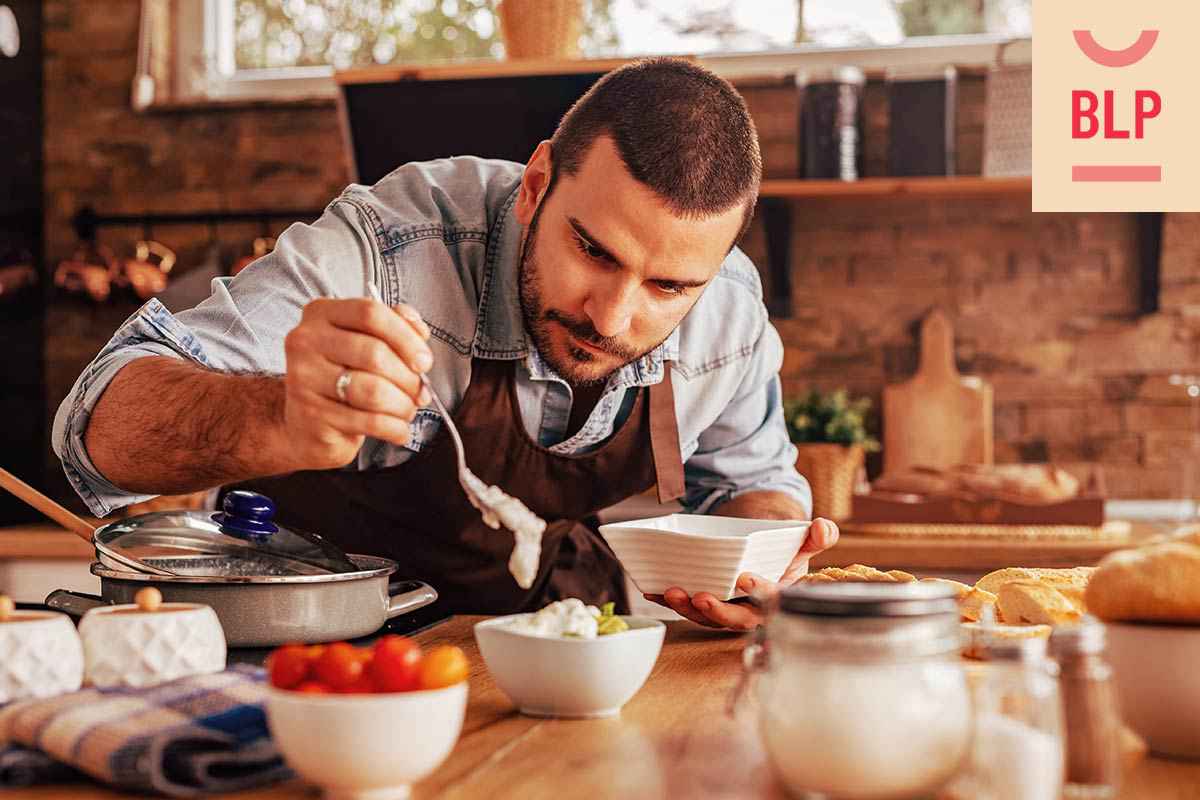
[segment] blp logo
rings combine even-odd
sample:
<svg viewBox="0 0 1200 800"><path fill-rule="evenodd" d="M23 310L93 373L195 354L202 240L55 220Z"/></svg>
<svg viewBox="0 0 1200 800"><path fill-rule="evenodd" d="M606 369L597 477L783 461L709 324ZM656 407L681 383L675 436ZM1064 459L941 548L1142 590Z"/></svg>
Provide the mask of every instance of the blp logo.
<svg viewBox="0 0 1200 800"><path fill-rule="evenodd" d="M1072 90L1072 138L1078 140L1092 139L1098 135L1107 140L1130 139L1131 131L1116 124L1116 110L1121 93L1114 89L1103 89L1101 95L1086 89ZM1124 50L1114 50L1101 46L1089 30L1074 30L1073 34L1076 45L1085 56L1100 66L1119 69L1135 65L1148 56L1158 41L1159 30L1143 30L1135 42ZM1162 180L1162 164L1090 165L1074 164L1072 168L1072 182L1158 182ZM1163 107L1161 95L1154 89L1136 89L1131 98L1134 124L1132 134L1135 140L1145 139L1147 122L1158 117Z"/></svg>
<svg viewBox="0 0 1200 800"><path fill-rule="evenodd" d="M1200 85L1194 31L1200 28L1200 0L1034 0L1032 50L1033 95L1032 210L1038 212L1200 212L1200 103L1192 102Z"/></svg>

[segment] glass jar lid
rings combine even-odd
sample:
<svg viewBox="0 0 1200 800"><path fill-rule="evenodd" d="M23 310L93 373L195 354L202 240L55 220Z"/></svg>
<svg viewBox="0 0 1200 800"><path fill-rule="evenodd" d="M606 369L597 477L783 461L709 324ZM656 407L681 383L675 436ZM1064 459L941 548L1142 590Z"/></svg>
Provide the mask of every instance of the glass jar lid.
<svg viewBox="0 0 1200 800"><path fill-rule="evenodd" d="M796 658L864 662L898 661L945 656L957 652L961 646L961 630L957 601L952 587L931 583L814 583L791 587L780 593L776 612L768 623L770 637Z"/></svg>
<svg viewBox="0 0 1200 800"><path fill-rule="evenodd" d="M787 588L780 595L779 608L783 613L837 617L915 617L958 613L957 599L953 587L938 583L911 582L899 583L842 582L838 583L804 583Z"/></svg>

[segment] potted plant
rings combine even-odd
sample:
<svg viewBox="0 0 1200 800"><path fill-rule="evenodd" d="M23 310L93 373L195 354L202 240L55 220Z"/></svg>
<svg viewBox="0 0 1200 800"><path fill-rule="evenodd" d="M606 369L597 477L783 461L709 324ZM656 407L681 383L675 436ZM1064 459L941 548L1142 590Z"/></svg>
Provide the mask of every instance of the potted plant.
<svg viewBox="0 0 1200 800"><path fill-rule="evenodd" d="M867 430L865 418L871 404L870 397L851 399L845 389L829 393L823 393L813 390L803 397L790 400L784 403L785 419L790 438L797 447L797 469L809 481L813 496L813 515L838 520L850 517L855 482L864 461L865 453L877 451L880 443Z"/></svg>

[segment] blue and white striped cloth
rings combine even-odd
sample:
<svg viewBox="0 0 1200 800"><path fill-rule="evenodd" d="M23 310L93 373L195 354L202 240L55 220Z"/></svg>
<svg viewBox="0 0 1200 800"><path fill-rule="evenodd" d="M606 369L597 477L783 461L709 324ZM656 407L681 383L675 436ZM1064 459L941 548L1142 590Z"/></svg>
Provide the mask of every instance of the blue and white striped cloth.
<svg viewBox="0 0 1200 800"><path fill-rule="evenodd" d="M263 707L265 699L265 673L261 668L237 666L220 673L184 678L147 689L87 689L51 698L21 701L0 708L0 787L68 780L79 772L111 786L129 791L158 793L175 797L190 797L248 789L285 779L292 775L270 738Z"/></svg>

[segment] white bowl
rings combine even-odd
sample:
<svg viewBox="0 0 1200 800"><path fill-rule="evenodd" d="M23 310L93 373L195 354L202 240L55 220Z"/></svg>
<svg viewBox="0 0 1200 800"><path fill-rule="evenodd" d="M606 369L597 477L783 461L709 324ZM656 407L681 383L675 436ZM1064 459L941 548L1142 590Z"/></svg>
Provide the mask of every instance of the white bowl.
<svg viewBox="0 0 1200 800"><path fill-rule="evenodd" d="M1109 658L1113 667L1121 713L1126 723L1145 739L1150 749L1158 754L1200 760L1200 681L1196 676L1195 665L1200 663L1200 626L1172 625L1106 622Z"/></svg>
<svg viewBox="0 0 1200 800"><path fill-rule="evenodd" d="M493 678L523 714L538 717L591 718L616 716L623 705L641 688L655 664L664 639L665 627L661 621L644 617L622 617L631 628L627 631L586 639L559 637L540 637L514 631L504 627L514 619L529 615L512 615L486 620L475 625L474 632L479 649Z"/></svg>
<svg viewBox="0 0 1200 800"><path fill-rule="evenodd" d="M804 541L811 523L805 521L767 520L681 514L672 514L662 517L601 525L600 531L639 590L644 593L661 594L668 588L680 587L690 595L705 591L724 601L738 594L735 582L742 573L753 572L771 581L778 581Z"/></svg>
<svg viewBox="0 0 1200 800"><path fill-rule="evenodd" d="M286 761L305 780L321 787L327 800L396 800L410 796L411 784L431 774L449 756L461 732L468 696L468 684L464 681L445 688L421 691L372 694L307 694L268 687L266 710L271 736Z"/></svg>

